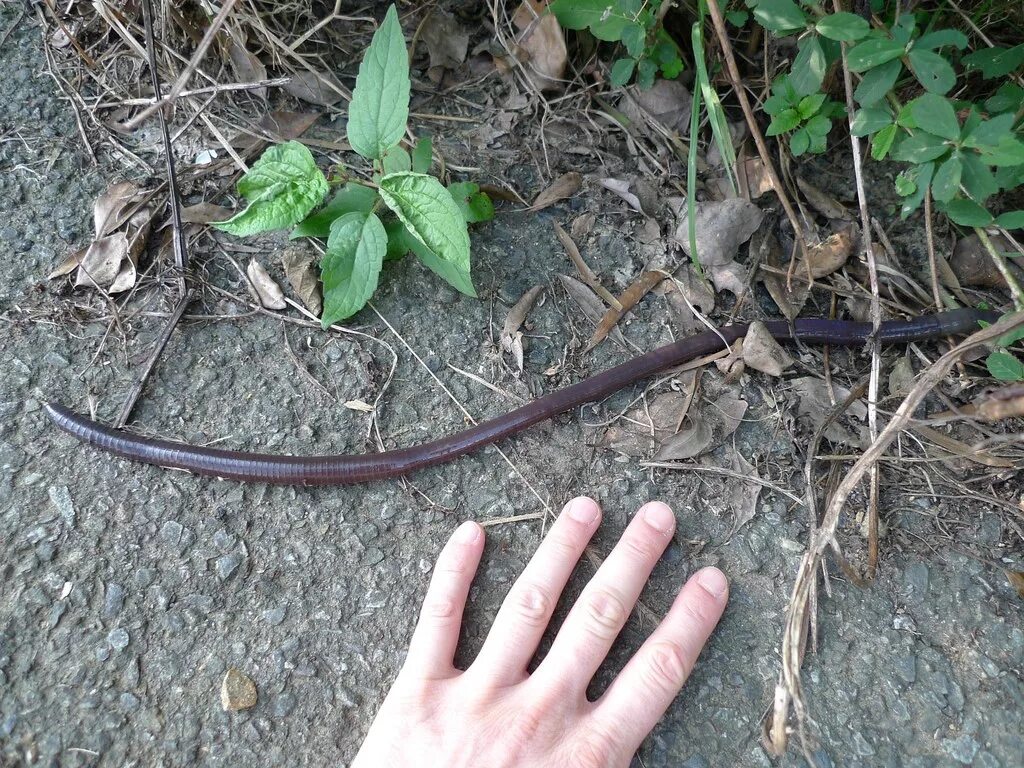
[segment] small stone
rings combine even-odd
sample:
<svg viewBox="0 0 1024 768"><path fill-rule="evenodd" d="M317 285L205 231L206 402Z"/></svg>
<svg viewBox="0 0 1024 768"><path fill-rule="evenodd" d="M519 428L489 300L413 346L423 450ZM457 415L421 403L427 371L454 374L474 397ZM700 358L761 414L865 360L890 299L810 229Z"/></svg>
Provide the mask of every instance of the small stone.
<svg viewBox="0 0 1024 768"><path fill-rule="evenodd" d="M870 756L875 754L875 749L866 739L860 731L854 733L853 738L854 747L858 755L865 756Z"/></svg>
<svg viewBox="0 0 1024 768"><path fill-rule="evenodd" d="M944 751L954 759L963 764L968 765L972 763L980 748L979 743L972 737L968 735L964 735L954 739L942 739L942 746Z"/></svg>
<svg viewBox="0 0 1024 768"><path fill-rule="evenodd" d="M230 667L225 674L221 689L221 704L225 711L238 711L253 707L257 701L257 690L254 682L246 675L235 667Z"/></svg>
<svg viewBox="0 0 1024 768"><path fill-rule="evenodd" d="M100 662L105 662L110 656L110 649L108 645L103 645L96 648L95 653L96 660Z"/></svg>
<svg viewBox="0 0 1024 768"><path fill-rule="evenodd" d="M76 519L76 511L69 490L67 486L52 486L48 488L48 494L51 502L58 513L64 521L69 527L73 527Z"/></svg>
<svg viewBox="0 0 1024 768"><path fill-rule="evenodd" d="M263 611L262 617L265 621L273 626L276 626L282 623L286 615L286 609L283 605Z"/></svg>
<svg viewBox="0 0 1024 768"><path fill-rule="evenodd" d="M107 640L111 648L119 651L125 649L128 645L130 641L130 637L127 630L123 628L117 628L108 633Z"/></svg>
<svg viewBox="0 0 1024 768"><path fill-rule="evenodd" d="M243 558L241 554L236 552L224 555L216 559L215 567L218 578L223 581L228 580L236 571L242 562Z"/></svg>
<svg viewBox="0 0 1024 768"><path fill-rule="evenodd" d="M140 703L139 698L130 692L126 692L121 694L118 701L119 706L123 711L128 712L136 710Z"/></svg>
<svg viewBox="0 0 1024 768"><path fill-rule="evenodd" d="M160 533L164 542L170 545L175 545L179 543L184 529L182 525L176 521L172 520L168 520L162 525Z"/></svg>
<svg viewBox="0 0 1024 768"><path fill-rule="evenodd" d="M893 618L893 628L900 631L905 631L913 633L917 632L917 627L916 622L913 617L908 614L899 613Z"/></svg>
<svg viewBox="0 0 1024 768"><path fill-rule="evenodd" d="M236 539L237 538L224 529L220 529L214 534L213 541L215 547L223 553L228 552L235 547Z"/></svg>
<svg viewBox="0 0 1024 768"><path fill-rule="evenodd" d="M119 614L123 606L124 596L124 589L121 585L114 583L109 583L106 587L103 610L103 617L107 619L113 619Z"/></svg>
<svg viewBox="0 0 1024 768"><path fill-rule="evenodd" d="M909 655L895 659L895 673L900 679L909 684L915 682L917 676L916 667L917 660L915 655Z"/></svg>
<svg viewBox="0 0 1024 768"><path fill-rule="evenodd" d="M6 717L0 725L0 735L5 738L9 737L16 727L17 721L17 714L12 713Z"/></svg>
<svg viewBox="0 0 1024 768"><path fill-rule="evenodd" d="M286 717L294 708L296 701L294 695L287 693L281 693L275 698L271 709L274 716L280 718Z"/></svg>

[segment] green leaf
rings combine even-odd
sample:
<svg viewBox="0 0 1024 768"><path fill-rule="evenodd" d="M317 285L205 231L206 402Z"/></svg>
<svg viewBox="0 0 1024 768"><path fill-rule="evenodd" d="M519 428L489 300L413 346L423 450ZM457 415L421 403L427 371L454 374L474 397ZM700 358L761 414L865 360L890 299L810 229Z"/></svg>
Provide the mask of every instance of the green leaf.
<svg viewBox="0 0 1024 768"><path fill-rule="evenodd" d="M816 93L821 88L827 67L827 61L818 36L812 36L799 40L798 47L799 51L792 64L788 82L798 96Z"/></svg>
<svg viewBox="0 0 1024 768"><path fill-rule="evenodd" d="M957 198L938 207L953 221L961 226L972 227L986 226L992 222L993 218L987 210L972 200L964 198Z"/></svg>
<svg viewBox="0 0 1024 768"><path fill-rule="evenodd" d="M995 219L995 224L1008 230L1024 229L1024 210L1018 210L1009 212L1002 214Z"/></svg>
<svg viewBox="0 0 1024 768"><path fill-rule="evenodd" d="M1024 380L1024 363L1011 354L1003 351L993 351L986 359L986 366L993 377L1002 381L1017 381Z"/></svg>
<svg viewBox="0 0 1024 768"><path fill-rule="evenodd" d="M793 0L760 0L753 12L755 19L766 29L779 33L788 32L805 28L807 24L807 19L805 14Z"/></svg>
<svg viewBox="0 0 1024 768"><path fill-rule="evenodd" d="M451 183L447 188L467 223L477 223L493 220L495 212L493 204L487 193L481 192L478 184L471 182Z"/></svg>
<svg viewBox="0 0 1024 768"><path fill-rule="evenodd" d="M882 106L861 108L855 115L850 127L852 135L861 137L870 135L893 123L893 116L886 106Z"/></svg>
<svg viewBox="0 0 1024 768"><path fill-rule="evenodd" d="M823 92L806 96L798 103L797 110L801 118L805 120L810 118L818 112L827 97Z"/></svg>
<svg viewBox="0 0 1024 768"><path fill-rule="evenodd" d="M919 129L916 134L903 138L896 146L892 155L894 159L918 164L939 158L946 153L949 148L945 140Z"/></svg>
<svg viewBox="0 0 1024 768"><path fill-rule="evenodd" d="M961 159L954 154L939 166L932 181L932 194L935 200L941 202L948 202L956 196L959 190L963 165Z"/></svg>
<svg viewBox="0 0 1024 768"><path fill-rule="evenodd" d="M939 54L928 50L919 50L915 48L908 53L909 63L916 77L925 89L935 94L944 94L951 90L956 84L956 74L946 58Z"/></svg>
<svg viewBox="0 0 1024 768"><path fill-rule="evenodd" d="M914 49L932 50L951 45L961 50L967 47L969 40L962 32L952 29L941 29L923 35L914 42Z"/></svg>
<svg viewBox="0 0 1024 768"><path fill-rule="evenodd" d="M848 65L850 70L854 72L864 72L872 68L899 58L904 54L905 50L904 46L897 42L888 38L872 38L859 43L848 52Z"/></svg>
<svg viewBox="0 0 1024 768"><path fill-rule="evenodd" d="M387 237L387 249L383 261L394 261L402 258L412 250L413 243L423 248L408 232L401 220L395 218L384 221L384 226Z"/></svg>
<svg viewBox="0 0 1024 768"><path fill-rule="evenodd" d="M411 170L411 158L408 152L403 148L399 146L394 146L388 150L382 159L382 169L385 174Z"/></svg>
<svg viewBox="0 0 1024 768"><path fill-rule="evenodd" d="M636 65L636 59L630 58L621 58L615 61L611 69L609 79L611 84L617 87L621 87L627 84L633 76L634 69Z"/></svg>
<svg viewBox="0 0 1024 768"><path fill-rule="evenodd" d="M1024 327L1020 327L1001 336L995 341L996 346L1006 348L1011 346L1020 341L1024 340Z"/></svg>
<svg viewBox="0 0 1024 768"><path fill-rule="evenodd" d="M1024 63L1024 43L1009 49L999 47L995 47L979 50L965 56L961 59L961 63L968 69L977 69L981 70L983 77L987 79L1009 75Z"/></svg>
<svg viewBox="0 0 1024 768"><path fill-rule="evenodd" d="M650 89L653 85L658 66L651 58L644 58L638 61L637 78L637 85L644 90Z"/></svg>
<svg viewBox="0 0 1024 768"><path fill-rule="evenodd" d="M886 156L891 148L897 132L898 128L894 123L879 130L872 139L871 148L871 155L874 160L879 161L883 160Z"/></svg>
<svg viewBox="0 0 1024 768"><path fill-rule="evenodd" d="M813 137L817 136L822 137L827 136L832 127L832 121L827 117L823 115L816 115L807 122L805 127L809 134Z"/></svg>
<svg viewBox="0 0 1024 768"><path fill-rule="evenodd" d="M661 63L660 68L663 78L668 79L675 79L683 71L684 64L681 58L676 54L671 58Z"/></svg>
<svg viewBox="0 0 1024 768"><path fill-rule="evenodd" d="M928 162L913 168L908 176L912 177L915 191L906 197L901 207L901 218L905 219L922 204L926 190L929 188L936 164Z"/></svg>
<svg viewBox="0 0 1024 768"><path fill-rule="evenodd" d="M808 135L810 138L809 152L819 154L825 152L827 145L826 135L820 134L815 134L808 131Z"/></svg>
<svg viewBox="0 0 1024 768"><path fill-rule="evenodd" d="M380 180L379 192L386 205L402 220L411 235L429 251L430 257L424 258L423 254L417 253L427 266L463 293L476 296L470 277L470 242L464 217L449 192L434 177L408 172L385 176Z"/></svg>
<svg viewBox="0 0 1024 768"><path fill-rule="evenodd" d="M429 135L418 140L412 153L411 160L411 168L414 172L421 173L428 173L433 163L432 151L433 153L432 139Z"/></svg>
<svg viewBox="0 0 1024 768"><path fill-rule="evenodd" d="M916 21L913 14L905 13L900 16L892 27L890 31L894 40L902 46L907 46L911 39L916 29Z"/></svg>
<svg viewBox="0 0 1024 768"><path fill-rule="evenodd" d="M745 26L749 18L749 12L742 10L726 11L725 16L728 22L734 26L741 28Z"/></svg>
<svg viewBox="0 0 1024 768"><path fill-rule="evenodd" d="M805 128L800 128L791 135L790 142L790 152L795 157L800 156L807 152L810 146L811 137Z"/></svg>
<svg viewBox="0 0 1024 768"><path fill-rule="evenodd" d="M883 99L889 91L893 89L902 71L903 64L898 58L875 67L869 69L856 89L854 95L858 102L863 106L870 106Z"/></svg>
<svg viewBox="0 0 1024 768"><path fill-rule="evenodd" d="M398 144L407 128L410 87L408 53L395 6L391 4L382 24L375 33L360 65L351 101L349 105L347 132L348 140L354 151L368 159L381 159L390 148Z"/></svg>
<svg viewBox="0 0 1024 768"><path fill-rule="evenodd" d="M1011 81L1005 81L997 90L985 103L985 107L988 112L992 114L996 114L1004 112L1015 112L1024 101L1024 88Z"/></svg>
<svg viewBox="0 0 1024 768"><path fill-rule="evenodd" d="M800 116L796 109L791 108L784 110L774 117L766 131L766 136L775 136L784 133L793 129L800 123Z"/></svg>
<svg viewBox="0 0 1024 768"><path fill-rule="evenodd" d="M963 168L961 178L961 183L968 193L975 201L983 204L985 200L999 191L1000 187L989 167L982 161L978 155L972 152L963 152L962 157Z"/></svg>
<svg viewBox="0 0 1024 768"><path fill-rule="evenodd" d="M379 274L387 247L387 235L381 222L374 213L351 212L337 219L331 227L326 250L321 262L321 277L323 284L324 306L321 322L324 329L335 322L348 318L363 308L377 288Z"/></svg>
<svg viewBox="0 0 1024 768"><path fill-rule="evenodd" d="M632 19L624 15L611 0L554 0L548 8L554 14L563 28L577 30L588 28L598 39L606 41L617 41L621 39L623 31L628 24L632 23Z"/></svg>
<svg viewBox="0 0 1024 768"><path fill-rule="evenodd" d="M904 173L900 173L895 180L895 188L898 194L902 197L907 197L913 194L918 190L918 186L914 178L914 174Z"/></svg>
<svg viewBox="0 0 1024 768"><path fill-rule="evenodd" d="M295 140L268 148L239 181L237 187L239 195L249 201L249 206L226 221L211 223L214 227L239 237L244 237L276 229L289 227L303 220L324 198L329 190L328 182L317 166L308 148Z"/></svg>
<svg viewBox="0 0 1024 768"><path fill-rule="evenodd" d="M1015 119L1013 114L1003 114L979 123L963 137L964 146L971 148L979 148L985 146L995 146L1005 137L1011 136Z"/></svg>
<svg viewBox="0 0 1024 768"><path fill-rule="evenodd" d="M978 147L981 157L987 164L998 167L1005 166L1015 166L1024 164L1024 143L1010 135L1003 135L995 146L984 146Z"/></svg>
<svg viewBox="0 0 1024 768"><path fill-rule="evenodd" d="M916 125L923 127L931 134L954 141L960 138L960 128L953 105L946 99L936 94L928 93L910 102L910 110Z"/></svg>
<svg viewBox="0 0 1024 768"><path fill-rule="evenodd" d="M859 40L866 36L870 30L869 24L863 17L847 12L840 12L826 16L819 20L815 26L818 32L825 37L833 40L849 42Z"/></svg>
<svg viewBox="0 0 1024 768"><path fill-rule="evenodd" d="M636 59L642 54L646 43L646 30L641 24L631 23L626 25L622 31L621 41L630 57Z"/></svg>
<svg viewBox="0 0 1024 768"><path fill-rule="evenodd" d="M370 213L377 198L377 193L373 189L359 184L349 183L339 189L331 200L324 208L308 217L295 227L289 235L290 239L301 237L311 237L326 238L334 221L346 213L355 212Z"/></svg>

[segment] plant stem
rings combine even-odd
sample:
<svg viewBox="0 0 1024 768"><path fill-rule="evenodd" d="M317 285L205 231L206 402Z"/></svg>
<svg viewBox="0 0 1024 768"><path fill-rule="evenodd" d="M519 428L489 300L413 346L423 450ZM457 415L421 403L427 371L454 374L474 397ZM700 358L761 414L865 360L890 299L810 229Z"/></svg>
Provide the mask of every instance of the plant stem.
<svg viewBox="0 0 1024 768"><path fill-rule="evenodd" d="M1011 294L1016 310L1024 310L1024 294L1016 278L1010 270L1003 255L997 250L983 227L975 227L975 232L990 256L1006 282Z"/></svg>

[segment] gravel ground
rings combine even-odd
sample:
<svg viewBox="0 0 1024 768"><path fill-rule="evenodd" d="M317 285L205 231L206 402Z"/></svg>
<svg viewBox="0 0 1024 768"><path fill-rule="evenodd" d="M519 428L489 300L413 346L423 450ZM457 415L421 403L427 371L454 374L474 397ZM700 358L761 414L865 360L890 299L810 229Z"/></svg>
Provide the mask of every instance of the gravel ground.
<svg viewBox="0 0 1024 768"><path fill-rule="evenodd" d="M806 532L805 517L782 496L766 490L753 520L727 541L732 522L719 479L682 473L651 474L605 450L592 448L593 434L582 422L607 420L636 395L630 391L503 445L512 467L492 448L401 482L350 488L304 489L238 485L128 464L88 450L51 428L40 405L52 397L111 419L161 324L155 317L127 318L122 329L69 310L72 293L44 275L89 234L91 200L118 172L112 163L93 169L82 151L72 115L46 76L35 27L25 21L0 50L0 239L5 257L0 264L0 570L0 763L7 765L346 765L403 658L434 555L458 522L470 516L481 521L542 510L537 494L554 508L580 492L598 497L607 512L596 550L606 553L635 509L651 497L667 500L679 515L679 532L643 598L659 614L690 572L714 562L734 581L731 606L690 683L640 751L642 766L761 766L773 763L759 745L760 719L774 691L783 612ZM820 653L808 659L806 679L819 766L1024 766L1024 628L1019 601L997 572L944 546L896 553L884 542L880 577L867 591L836 579L820 610ZM372 450L366 415L340 407L346 399L374 400L392 359L383 345L285 325L268 317L182 323L135 412L135 424L156 434L283 452ZM471 371L522 397L600 370L625 354L611 343L552 380L541 372L560 361L578 320L555 291L531 317L536 323L521 382L500 366L490 340L491 313L566 267L546 215L503 215L474 234L477 283L486 300L461 299L412 262L389 266L376 305L474 416L495 415L511 402L457 374L447 364ZM399 364L381 407L380 430L388 445L407 445L462 426L464 417L375 314L368 311L356 318L362 329L397 349ZM539 522L495 525L471 599L463 657L472 658L508 586L540 540ZM736 440L741 453L799 492L801 462L795 441L760 395L777 384L755 376L744 385L751 408ZM932 519L948 513L947 501L891 499L888 529L928 537ZM642 265L614 255L632 252L629 237L606 225L593 249L595 266L621 285ZM670 338L663 305L652 297L624 329L627 337L645 350ZM227 714L219 704L220 680L233 665L256 681L259 703L248 711ZM1004 534L998 513L979 508L959 511L960 533L993 552ZM595 687L599 691L651 629L634 617ZM224 264L203 254L213 281L238 288ZM19 7L0 5L0 30L9 27ZM219 314L239 310L226 302L206 308ZM591 573L584 565L573 590ZM315 388L298 366L325 386Z"/></svg>

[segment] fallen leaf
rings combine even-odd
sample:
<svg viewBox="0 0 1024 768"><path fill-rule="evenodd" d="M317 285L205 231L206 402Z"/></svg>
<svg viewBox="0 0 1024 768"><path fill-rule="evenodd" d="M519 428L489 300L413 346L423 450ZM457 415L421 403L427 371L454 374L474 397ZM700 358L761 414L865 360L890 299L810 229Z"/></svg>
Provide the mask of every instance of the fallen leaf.
<svg viewBox="0 0 1024 768"><path fill-rule="evenodd" d="M819 243L808 248L808 262L810 266L810 273L815 280L825 277L832 274L846 264L852 249L853 241L852 228L846 227ZM795 274L806 276L807 270L803 258L799 256L795 269Z"/></svg>
<svg viewBox="0 0 1024 768"><path fill-rule="evenodd" d="M520 329L525 321L527 315L543 289L543 285L537 285L528 290L509 311L505 319L499 338L500 347L506 352L512 354L516 362L517 370L522 373L524 365L523 359L524 353L522 339L523 335Z"/></svg>
<svg viewBox="0 0 1024 768"><path fill-rule="evenodd" d="M340 81L329 72L303 70L292 74L291 79L282 87L286 92L300 100L320 106L329 107L341 101L346 91Z"/></svg>
<svg viewBox="0 0 1024 768"><path fill-rule="evenodd" d="M888 391L891 396L901 398L906 396L912 388L915 376L911 362L906 356L901 356L892 367L888 377Z"/></svg>
<svg viewBox="0 0 1024 768"><path fill-rule="evenodd" d="M284 250L281 257L283 267L287 280L302 303L313 315L319 317L322 310L322 295L319 278L312 254L303 247L289 247Z"/></svg>
<svg viewBox="0 0 1024 768"><path fill-rule="evenodd" d="M949 266L961 285L967 286L998 289L1006 289L1007 285L1005 279L998 269L987 251L976 234L971 234L957 242L949 262ZM990 235L990 242L999 253L1017 253L1011 250L1011 245L1002 235ZM1016 276L1020 280L1024 271L1011 261L1006 260L1007 266Z"/></svg>
<svg viewBox="0 0 1024 768"><path fill-rule="evenodd" d="M760 279L785 318L792 320L798 316L810 293L810 287L800 275L796 275L790 286L788 283L781 248L776 238L769 230L765 229L751 239L751 260L755 259L767 269L760 270Z"/></svg>
<svg viewBox="0 0 1024 768"><path fill-rule="evenodd" d="M735 198L729 200L700 202L696 203L696 233L697 259L702 266L712 266L723 265L733 260L739 249L761 225L764 215L762 210L749 201ZM689 239L687 206L683 204L679 211L675 239L685 253L692 258Z"/></svg>
<svg viewBox="0 0 1024 768"><path fill-rule="evenodd" d="M182 223L205 224L218 221L224 221L235 215L233 210L207 202L202 202L180 209ZM170 217L161 227L168 226L171 222Z"/></svg>
<svg viewBox="0 0 1024 768"><path fill-rule="evenodd" d="M807 201L813 208L827 218L834 220L852 220L853 216L848 209L832 197L801 177L796 178L797 185Z"/></svg>
<svg viewBox="0 0 1024 768"><path fill-rule="evenodd" d="M666 273L660 270L650 270L642 273L618 298L621 308L610 307L606 310L593 334L584 349L584 353L588 352L605 339L621 318L635 306L651 290L667 277Z"/></svg>
<svg viewBox="0 0 1024 768"><path fill-rule="evenodd" d="M122 231L93 240L83 256L75 283L76 287L89 286L104 290L110 287L119 273L122 261L128 258L129 244L127 235Z"/></svg>
<svg viewBox="0 0 1024 768"><path fill-rule="evenodd" d="M268 309L281 310L286 308L287 304L284 299L283 292L267 271L254 257L247 266L247 275L261 305Z"/></svg>
<svg viewBox="0 0 1024 768"><path fill-rule="evenodd" d="M692 104L692 96L686 86L677 79L658 79L652 87L644 89L635 85L628 88L626 94L619 104L619 108L631 122L643 126L649 120L681 135L688 133Z"/></svg>
<svg viewBox="0 0 1024 768"><path fill-rule="evenodd" d="M719 446L737 429L748 407L748 402L728 394L728 390L724 390L712 399L711 394L705 394L699 406L686 414L689 424L676 434L664 440L654 457L655 461L668 461L692 458Z"/></svg>
<svg viewBox="0 0 1024 768"><path fill-rule="evenodd" d="M733 523L725 540L730 539L746 524L755 517L757 504L762 487L760 483L746 481L733 477L726 477L725 482L725 499L727 508L733 510ZM760 476L755 466L750 463L735 448L729 447L727 451L729 468L741 476L759 480Z"/></svg>
<svg viewBox="0 0 1024 768"><path fill-rule="evenodd" d="M571 171L560 176L548 187L539 193L531 206L531 210L539 210L549 206L561 200L571 197L580 189L582 182L582 177L580 173Z"/></svg>
<svg viewBox="0 0 1024 768"><path fill-rule="evenodd" d="M93 210L95 234L96 238L101 238L121 228L133 213L143 193L138 186L131 182L121 182L109 186L95 201Z"/></svg>
<svg viewBox="0 0 1024 768"><path fill-rule="evenodd" d="M793 360L779 343L769 332L763 323L756 321L751 323L742 341L741 353L744 364L749 367L775 377L781 376L784 370L793 364Z"/></svg>
<svg viewBox="0 0 1024 768"><path fill-rule="evenodd" d="M515 56L523 65L534 85L541 91L558 89L562 87L561 79L564 75L567 64L567 49L564 35L556 17L547 11L545 5L528 0L523 0L513 17L513 23L522 34L517 40Z"/></svg>
<svg viewBox="0 0 1024 768"><path fill-rule="evenodd" d="M276 111L263 116L256 125L256 130L241 132L233 137L230 142L233 147L239 150L250 152L254 152L260 149L269 141L281 143L297 139L309 129L322 114L318 112L302 112Z"/></svg>
<svg viewBox="0 0 1024 768"><path fill-rule="evenodd" d="M348 400L343 403L344 407L359 412L366 413L370 413L374 411L374 407L371 405L361 400Z"/></svg>
<svg viewBox="0 0 1024 768"><path fill-rule="evenodd" d="M460 25L453 15L445 11L435 8L423 23L420 29L420 38L427 47L430 68L440 67L451 69L457 68L465 61L468 51L469 35L466 29Z"/></svg>
<svg viewBox="0 0 1024 768"><path fill-rule="evenodd" d="M47 275L48 280L68 274L76 269L80 264L88 248L82 248L68 255L63 262Z"/></svg>
<svg viewBox="0 0 1024 768"><path fill-rule="evenodd" d="M687 263L680 266L674 274L674 280L661 283L656 291L665 296L673 315L677 332L685 337L706 328L694 313L693 308L706 315L715 310L715 295L706 281L700 278L691 264Z"/></svg>
<svg viewBox="0 0 1024 768"><path fill-rule="evenodd" d="M717 291L728 290L737 297L743 294L747 287L749 276L746 266L736 261L731 261L725 264L713 265L708 268L708 272Z"/></svg>
<svg viewBox="0 0 1024 768"><path fill-rule="evenodd" d="M596 326L604 315L605 305L597 295L585 284L571 277L564 275L558 275L558 279L570 297L579 307L587 318ZM618 328L614 328L609 335L616 342L625 345L625 340Z"/></svg>
<svg viewBox="0 0 1024 768"><path fill-rule="evenodd" d="M570 228L570 232L573 239L577 241L584 240L590 233L596 221L596 215L590 211L577 217L573 220Z"/></svg>
<svg viewBox="0 0 1024 768"><path fill-rule="evenodd" d="M823 380L810 376L794 379L791 383L791 392L797 398L796 410L799 417L811 430L817 432L822 426L831 412L850 395L850 390L833 382L831 390ZM855 447L860 447L866 434L866 429L856 433L843 424L849 417L863 422L867 415L867 408L862 400L855 400L847 409L844 414L833 420L825 430L823 437L833 444L843 444ZM831 399L834 392L835 400Z"/></svg>
<svg viewBox="0 0 1024 768"><path fill-rule="evenodd" d="M625 201L633 210L643 213L643 208L640 199L637 195L630 192L630 181L611 178L598 179L598 184L606 189L613 192Z"/></svg>
<svg viewBox="0 0 1024 768"><path fill-rule="evenodd" d="M255 54L247 49L247 38L237 26L230 33L230 38L227 45L228 56L239 83L250 83L263 81L269 78L266 67ZM262 99L266 98L267 88L264 86L248 90L248 92Z"/></svg>
<svg viewBox="0 0 1024 768"><path fill-rule="evenodd" d="M1024 416L1024 384L1013 384L986 394L976 405L978 416L987 421L992 422L1019 416Z"/></svg>
<svg viewBox="0 0 1024 768"><path fill-rule="evenodd" d="M665 440L677 433L692 400L692 393L696 379L696 371L690 371L681 378L682 391L672 391L660 393L651 399L648 405L641 405L628 411L623 418L605 429L597 443L599 447L607 448L634 458L648 457Z"/></svg>
<svg viewBox="0 0 1024 768"><path fill-rule="evenodd" d="M659 461L685 460L703 454L709 447L713 439L712 428L698 416L691 415L688 423L675 434L663 441L652 460Z"/></svg>
<svg viewBox="0 0 1024 768"><path fill-rule="evenodd" d="M601 283L598 277L583 259L576 244L560 224L554 220L553 225L558 239L586 284L611 307L621 309L619 302Z"/></svg>
<svg viewBox="0 0 1024 768"><path fill-rule="evenodd" d="M736 168L740 183L751 199L756 199L769 192L775 190L770 177L760 157L750 157L738 163Z"/></svg>
<svg viewBox="0 0 1024 768"><path fill-rule="evenodd" d="M229 667L223 679L220 693L222 707L226 711L238 711L253 707L257 701L257 690L254 682L246 675L235 667Z"/></svg>

